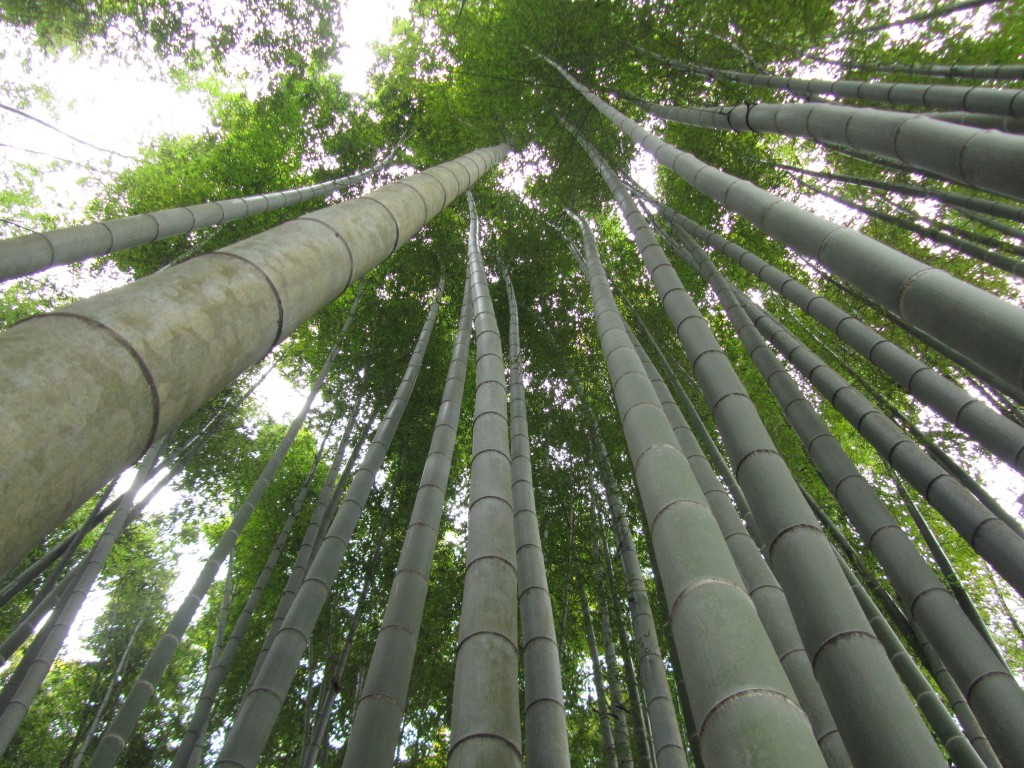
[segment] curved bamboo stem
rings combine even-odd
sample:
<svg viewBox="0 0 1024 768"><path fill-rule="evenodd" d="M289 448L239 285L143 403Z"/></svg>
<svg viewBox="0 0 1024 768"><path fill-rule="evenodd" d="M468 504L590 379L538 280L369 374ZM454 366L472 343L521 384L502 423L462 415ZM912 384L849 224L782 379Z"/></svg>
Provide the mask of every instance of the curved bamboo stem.
<svg viewBox="0 0 1024 768"><path fill-rule="evenodd" d="M386 258L511 150L504 145L476 151L384 187L366 196L299 217L221 251L194 258L125 286L21 323L0 335L0 420L6 425L0 436L0 465L5 467L0 486L5 503L0 513L0 573L5 573L50 530L122 468L134 462L158 436L164 435L365 273Z"/></svg>
<svg viewBox="0 0 1024 768"><path fill-rule="evenodd" d="M20 236L0 241L0 281L12 279L43 271L57 265L69 264L127 249L316 199L359 183L385 167L393 152L372 167L350 175L310 186L157 211L127 217Z"/></svg>

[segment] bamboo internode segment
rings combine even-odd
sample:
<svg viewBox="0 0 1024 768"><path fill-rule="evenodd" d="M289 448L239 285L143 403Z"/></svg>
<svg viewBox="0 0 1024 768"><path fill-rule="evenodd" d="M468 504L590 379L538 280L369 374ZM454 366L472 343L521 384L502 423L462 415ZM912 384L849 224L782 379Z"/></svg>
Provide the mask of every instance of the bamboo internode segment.
<svg viewBox="0 0 1024 768"><path fill-rule="evenodd" d="M992 130L985 120L970 121L983 124L979 127L969 123L961 125L941 119L941 115L900 112L819 102L794 104L742 104L731 107L677 107L642 101L642 107L655 116L695 126L740 132L774 133L848 147L898 161L909 167L931 172L963 184L1019 200L1024 199L1024 137Z"/></svg>
<svg viewBox="0 0 1024 768"><path fill-rule="evenodd" d="M468 512L465 574L455 667L448 760L449 768L474 768L485 765L494 768L518 768L522 763L518 673L519 647L517 640L517 569L507 389L503 348L479 248L476 212L469 196L470 223L468 252L476 350L475 390Z"/></svg>
<svg viewBox="0 0 1024 768"><path fill-rule="evenodd" d="M318 198L359 183L384 168L391 155L378 163L357 173L309 186L168 209L83 225L72 226L45 232L28 234L0 241L0 281L36 273L57 265L69 264L222 224Z"/></svg>
<svg viewBox="0 0 1024 768"><path fill-rule="evenodd" d="M755 74L709 68L672 61L673 66L723 80L786 91L797 96L829 95L844 98L946 111L950 110L1013 117L1024 117L1024 91L1013 88L999 88L937 84L924 84L900 82L874 82L844 79L832 80L795 78L775 75Z"/></svg>
<svg viewBox="0 0 1024 768"><path fill-rule="evenodd" d="M691 154L669 144L609 105L560 67L549 61L595 108L635 143L693 187L725 207L745 218L769 236L817 262L920 331L944 343L973 362L986 373L986 377L1012 395L1024 397L1024 310L983 290L959 280L943 270L928 266L855 230L834 223L801 208L749 182L707 165ZM1022 165L1016 183L1024 195L1024 151L1007 155ZM995 172L1005 179L1003 172L1013 163L1001 163L999 154L990 159ZM916 137L923 143L929 141L924 135Z"/></svg>
<svg viewBox="0 0 1024 768"><path fill-rule="evenodd" d="M0 439L0 493L5 501L0 521L6 533L0 546L0 572L7 572L34 545L107 480L137 459L158 436L165 434L370 269L380 263L511 150L505 144L475 151L358 198L302 216L219 251L195 258L134 283L22 323L0 335L0 418L6 426Z"/></svg>
<svg viewBox="0 0 1024 768"><path fill-rule="evenodd" d="M658 569L664 584L674 642L679 652L702 751L710 766L747 766L753 753L763 765L825 766L807 717L796 702L796 697L743 585L740 576L697 481L677 443L654 388L632 346L616 306L589 227L581 221L587 277L593 302L593 314L639 490L648 521Z"/></svg>
<svg viewBox="0 0 1024 768"><path fill-rule="evenodd" d="M427 458L424 466L384 615L349 732L342 766L386 765L393 757L401 738L401 725L405 711L430 578L450 475L464 391L472 328L471 293L467 280L455 343Z"/></svg>

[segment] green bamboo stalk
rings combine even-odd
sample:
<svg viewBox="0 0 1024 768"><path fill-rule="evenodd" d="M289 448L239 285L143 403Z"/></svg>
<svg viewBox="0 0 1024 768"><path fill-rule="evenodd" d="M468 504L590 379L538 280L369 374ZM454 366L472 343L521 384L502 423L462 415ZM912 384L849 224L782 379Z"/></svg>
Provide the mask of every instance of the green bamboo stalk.
<svg viewBox="0 0 1024 768"><path fill-rule="evenodd" d="M443 510L445 491L449 483L453 451L459 423L468 362L471 327L471 292L467 278L451 360L431 441L378 637L375 644L346 745L343 767L389 765L401 740L401 727L429 581Z"/></svg>
<svg viewBox="0 0 1024 768"><path fill-rule="evenodd" d="M0 281L37 273L58 265L70 264L244 218L330 195L334 192L356 185L384 168L390 160L393 151L370 168L340 178L304 187L163 210L83 225L24 235L0 241Z"/></svg>
<svg viewBox="0 0 1024 768"><path fill-rule="evenodd" d="M600 339L655 549L656 561L665 587L674 642L682 662L705 765L711 768L748 765L753 753L762 765L825 766L808 722L745 591L725 543L684 456L679 449L657 397L624 330L589 228L581 222L588 275Z"/></svg>
<svg viewBox="0 0 1024 768"><path fill-rule="evenodd" d="M558 641L556 637L533 487L525 389L523 379L523 357L520 345L518 307L511 279L506 270L503 275L507 290L509 313L509 398L510 454L519 597L525 689L525 739L528 746L525 763L530 768L569 768L570 760Z"/></svg>
<svg viewBox="0 0 1024 768"><path fill-rule="evenodd" d="M255 766L270 735L271 727L281 709L314 627L340 569L347 548L374 484L376 474L382 465L416 382L436 318L443 286L442 278L398 389L349 487L348 491L317 552L252 686L244 698L216 763L219 768L231 766Z"/></svg>
<svg viewBox="0 0 1024 768"><path fill-rule="evenodd" d="M468 196L470 219L468 250L476 342L476 383L470 480L466 566L454 684L448 764L453 768L467 768L484 765L500 768L519 768L522 758L518 676L517 609L517 567L515 551L507 389L502 346L479 247L477 218L472 198Z"/></svg>
<svg viewBox="0 0 1024 768"><path fill-rule="evenodd" d="M21 323L0 334L0 420L6 427L0 435L0 495L6 500L0 512L0 573L6 573L44 536L121 469L133 463L155 439L167 433L364 274L385 259L511 150L504 145L474 152L383 187L370 194L299 217L218 252L194 258L133 283Z"/></svg>

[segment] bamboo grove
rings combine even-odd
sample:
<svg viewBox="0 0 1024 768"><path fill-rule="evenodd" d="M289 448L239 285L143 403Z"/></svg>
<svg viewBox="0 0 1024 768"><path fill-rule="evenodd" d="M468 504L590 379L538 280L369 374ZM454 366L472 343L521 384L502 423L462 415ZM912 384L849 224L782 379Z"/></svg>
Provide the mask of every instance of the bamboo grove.
<svg viewBox="0 0 1024 768"><path fill-rule="evenodd" d="M263 58L276 68L267 96L226 100L218 134L164 143L99 193L89 220L0 240L6 327L1 334L0 754L12 766L496 766L637 768L774 766L1015 768L1024 765L1024 530L1015 498L1024 472L1024 95L1024 15L1016 2L925 4L736 3L419 2L396 24L365 100L344 94L319 62L282 48ZM74 301L45 291L52 270L100 264L131 276L124 286ZM286 425L259 406L267 376L285 376L305 397ZM5 2L6 21L53 30Z"/></svg>

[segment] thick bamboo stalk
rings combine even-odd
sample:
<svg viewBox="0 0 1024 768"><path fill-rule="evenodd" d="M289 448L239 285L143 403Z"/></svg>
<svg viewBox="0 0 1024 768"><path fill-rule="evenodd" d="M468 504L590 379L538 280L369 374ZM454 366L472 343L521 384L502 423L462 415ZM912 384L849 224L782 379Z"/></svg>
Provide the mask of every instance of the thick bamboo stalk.
<svg viewBox="0 0 1024 768"><path fill-rule="evenodd" d="M448 761L450 768L473 768L484 765L500 768L519 768L522 758L518 676L517 607L517 569L514 531L507 386L501 338L493 308L479 246L477 219L471 196L468 250L476 343L476 399L474 409L465 578L459 627Z"/></svg>
<svg viewBox="0 0 1024 768"><path fill-rule="evenodd" d="M908 168L928 171L946 179L1019 200L1024 200L1024 182L1017 176L1024 167L1024 137L942 120L928 114L898 112L828 103L742 104L732 107L680 107L644 101L640 105L653 116L699 127L738 132L764 132L809 139L822 143L871 153L901 162ZM996 167L996 163L1006 163L1006 168Z"/></svg>
<svg viewBox="0 0 1024 768"><path fill-rule="evenodd" d="M747 250L661 204L656 202L657 208L673 225L703 241L760 279L779 294L803 310L861 355L889 375L907 391L919 399L1020 472L1024 472L1024 428L1003 416L972 396L966 391L873 330L862 322L808 288L799 281Z"/></svg>
<svg viewBox="0 0 1024 768"><path fill-rule="evenodd" d="M323 197L359 183L384 168L390 159L390 154L381 161L364 171L322 183L293 189L163 210L116 219L19 236L0 241L0 281L36 273L58 265L75 263L91 258L142 245Z"/></svg>
<svg viewBox="0 0 1024 768"><path fill-rule="evenodd" d="M0 420L6 427L0 435L0 495L6 500L0 513L0 573L6 573L43 537L116 473L136 460L156 438L169 431L362 275L382 261L510 151L507 145L480 150L384 187L368 195L300 217L220 251L195 258L121 288L63 307L57 312L30 319L0 334Z"/></svg>
<svg viewBox="0 0 1024 768"><path fill-rule="evenodd" d="M850 422L897 471L901 473L983 558L987 560L1019 592L1024 593L1024 540L973 496L948 473L940 467L910 438L886 417L861 394L765 312L740 297L756 328Z"/></svg>
<svg viewBox="0 0 1024 768"><path fill-rule="evenodd" d="M614 394L654 544L657 565L665 587L674 642L682 662L705 765L711 768L748 765L753 754L761 765L825 766L811 729L746 592L725 543L684 456L679 449L656 394L624 330L589 228L581 223L594 312Z"/></svg>
<svg viewBox="0 0 1024 768"><path fill-rule="evenodd" d="M660 162L702 192L751 221L768 234L818 262L921 331L940 339L975 362L995 380L1019 397L1024 398L1024 310L952 277L943 270L928 267L851 229L842 227L801 209L753 185L711 167L663 141L604 102L559 67L564 77L594 106L633 141L646 149ZM1024 185L1024 168L1018 179Z"/></svg>
<svg viewBox="0 0 1024 768"><path fill-rule="evenodd" d="M942 111L956 111L1012 117L1024 117L1024 90L1013 88L1003 88L898 82L873 82L844 79L830 80L797 78L764 74L753 74L694 65L668 60L676 68L705 75L716 79L785 91L797 96L832 96L897 106L909 106Z"/></svg>
<svg viewBox="0 0 1024 768"><path fill-rule="evenodd" d="M401 737L401 728L429 582L430 570L435 552L460 416L468 361L471 326L471 290L466 282L457 333L439 410L383 619L357 705L345 750L343 768L390 766Z"/></svg>
<svg viewBox="0 0 1024 768"><path fill-rule="evenodd" d="M715 471L710 471L708 479L714 478L714 482L706 486L701 472L694 470L706 498L710 488L717 488L724 484L728 489L727 496L742 520L743 526L759 551L763 550L763 543L744 493L736 480L732 470L704 422L700 413L682 385L663 351L638 313L632 308L633 320L653 350L674 391L677 404L682 403L689 417L685 422L699 440L692 452L684 450L692 467L698 453L711 463ZM644 355L642 345L637 351L643 361ZM651 378L657 390L657 378L652 374Z"/></svg>
<svg viewBox="0 0 1024 768"><path fill-rule="evenodd" d="M1024 733L1018 725L1024 720L1024 694L1006 667L931 568L818 415L813 405L803 396L797 384L766 345L743 308L734 287L717 270L692 239L679 252L712 287L742 343L804 445L806 453L822 475L828 487L887 574L900 599L942 657L961 689L970 692L970 703L1005 765L1024 768Z"/></svg>
<svg viewBox="0 0 1024 768"><path fill-rule="evenodd" d="M570 761L558 642L556 637L533 487L530 445L523 374L523 355L520 344L518 307L510 275L505 273L509 312L509 414L512 488L525 690L525 739L529 747L525 757L526 768L569 768Z"/></svg>
<svg viewBox="0 0 1024 768"><path fill-rule="evenodd" d="M336 346L330 351L306 399L244 500L235 511L227 528L217 542L192 585L150 655L143 670L129 692L113 720L106 729L89 764L90 768L105 768L114 765L138 724L144 709L155 692L156 686L170 663L195 614L210 588L223 562L234 549L238 539L283 463L330 371L338 350Z"/></svg>
<svg viewBox="0 0 1024 768"><path fill-rule="evenodd" d="M886 585L882 584L874 569L867 564L858 547L849 541L849 533L840 527L818 503L805 487L801 485L801 490L808 504L832 545L841 549L844 556L857 570L861 582L872 594L874 600L881 604L888 622L897 629L908 645L915 643L917 638L910 621L892 595ZM914 651L919 655L923 655L923 651L919 644L914 646Z"/></svg>
<svg viewBox="0 0 1024 768"><path fill-rule="evenodd" d="M269 737L272 724L277 719L317 621L340 570L349 541L355 529L415 386L437 314L443 285L442 279L399 386L349 487L345 498L329 528L253 683L244 698L216 763L217 767L240 766L250 768L257 763Z"/></svg>
<svg viewBox="0 0 1024 768"><path fill-rule="evenodd" d="M591 154L618 204L673 327L679 337L726 445L727 451L765 539L767 556L789 601L799 631L834 718L854 764L875 765L898 758L904 765L938 766L942 761L933 741L911 705L860 610L794 480L732 366L626 190L592 147ZM859 705L869 697L876 704L869 709Z"/></svg>
<svg viewBox="0 0 1024 768"><path fill-rule="evenodd" d="M775 650L812 725L816 739L830 768L846 768L852 765L820 686L815 679L810 659L802 643L791 610L780 585L749 534L724 487L715 475L696 438L657 371L639 343L631 333L631 340L658 395L680 447L691 466Z"/></svg>

